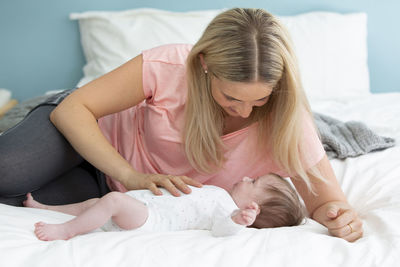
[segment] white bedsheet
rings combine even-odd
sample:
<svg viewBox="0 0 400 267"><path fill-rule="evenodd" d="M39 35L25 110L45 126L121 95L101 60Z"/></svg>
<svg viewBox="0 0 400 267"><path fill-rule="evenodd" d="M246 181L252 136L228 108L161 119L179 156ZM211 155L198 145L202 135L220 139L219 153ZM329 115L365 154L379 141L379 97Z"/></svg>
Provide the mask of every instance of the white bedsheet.
<svg viewBox="0 0 400 267"><path fill-rule="evenodd" d="M94 233L76 237L68 241L45 242L37 240L33 233L33 224L40 220L52 223L59 223L73 217L64 214L48 211L13 207L0 204L0 266L58 266L97 266L175 266L307 266L400 266L400 144L396 147L343 161L331 160L336 174L349 201L360 214L364 222L365 234L363 238L354 243L349 243L341 239L329 236L326 229L311 219L301 226L259 230L247 229L239 235L223 238L213 238L208 231L188 231L147 234L131 232L103 232L99 230ZM339 101L329 101L312 103L313 110L344 120L358 120L364 122L379 134L396 138L400 143L400 93L392 93Z"/></svg>

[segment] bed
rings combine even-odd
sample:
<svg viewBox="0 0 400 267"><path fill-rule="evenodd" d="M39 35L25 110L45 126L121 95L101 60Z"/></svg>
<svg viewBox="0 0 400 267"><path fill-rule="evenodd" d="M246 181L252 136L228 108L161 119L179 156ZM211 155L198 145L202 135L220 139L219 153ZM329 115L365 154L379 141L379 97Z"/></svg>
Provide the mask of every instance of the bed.
<svg viewBox="0 0 400 267"><path fill-rule="evenodd" d="M68 241L42 242L33 235L34 223L40 221L59 223L72 218L72 216L56 212L0 205L0 266L138 266L324 266L398 266L400 258L400 146L398 142L394 147L353 158L331 160L336 175L350 203L362 217L365 231L364 237L354 243L330 236L325 228L311 219L307 219L301 226L270 229L247 229L235 236L219 238L212 237L208 231L198 230L158 233L116 232L105 232L100 228L90 234L76 237ZM400 93L371 94L369 85L366 44L366 15L362 13L352 14L341 14L321 12L314 12L290 17L279 17L292 35L299 61L303 82L313 111L345 121L356 120L364 123L377 134L400 140ZM214 10L178 13L149 9L139 9L120 12L88 12L80 14L72 14L71 18L79 21L82 44L87 61L79 86L110 70L149 47L170 42L195 42L204 27L220 10ZM21 103L20 109L25 112L28 108ZM14 110L14 123L18 120Z"/></svg>

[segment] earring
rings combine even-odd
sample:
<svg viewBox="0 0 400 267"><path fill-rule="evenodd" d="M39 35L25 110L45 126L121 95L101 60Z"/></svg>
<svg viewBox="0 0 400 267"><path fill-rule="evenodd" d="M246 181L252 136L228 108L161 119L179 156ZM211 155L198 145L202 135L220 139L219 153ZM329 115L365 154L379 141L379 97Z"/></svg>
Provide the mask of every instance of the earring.
<svg viewBox="0 0 400 267"><path fill-rule="evenodd" d="M208 74L208 71L206 70L203 72L206 74Z"/></svg>

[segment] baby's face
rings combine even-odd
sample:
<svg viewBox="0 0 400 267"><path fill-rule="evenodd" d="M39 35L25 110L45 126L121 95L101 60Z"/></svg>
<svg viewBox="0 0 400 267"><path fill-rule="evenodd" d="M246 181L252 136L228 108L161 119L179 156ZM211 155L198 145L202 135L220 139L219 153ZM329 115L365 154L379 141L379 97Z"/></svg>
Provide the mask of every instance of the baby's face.
<svg viewBox="0 0 400 267"><path fill-rule="evenodd" d="M259 200L265 197L265 193L264 188L265 188L272 183L274 179L268 175L264 175L256 179L248 178L250 177L245 177L239 182L235 184L230 192L231 196L238 207L242 209L246 208L252 201L259 202Z"/></svg>

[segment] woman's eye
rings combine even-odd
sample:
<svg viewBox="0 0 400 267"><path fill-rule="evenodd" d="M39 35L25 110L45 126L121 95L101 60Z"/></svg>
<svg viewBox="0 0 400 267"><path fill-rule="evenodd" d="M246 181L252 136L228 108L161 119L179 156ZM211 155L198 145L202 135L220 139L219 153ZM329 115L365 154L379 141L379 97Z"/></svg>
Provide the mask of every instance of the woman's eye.
<svg viewBox="0 0 400 267"><path fill-rule="evenodd" d="M239 101L237 99L227 96L225 96L228 101Z"/></svg>

